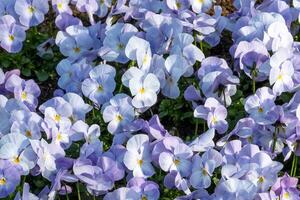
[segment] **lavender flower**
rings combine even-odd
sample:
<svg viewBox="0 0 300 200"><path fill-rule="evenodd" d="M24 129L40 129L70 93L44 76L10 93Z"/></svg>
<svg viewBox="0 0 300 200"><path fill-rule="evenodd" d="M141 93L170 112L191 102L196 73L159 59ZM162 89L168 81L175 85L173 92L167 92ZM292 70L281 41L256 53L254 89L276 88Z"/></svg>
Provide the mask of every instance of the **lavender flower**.
<svg viewBox="0 0 300 200"><path fill-rule="evenodd" d="M216 99L212 98L208 98L203 106L201 105L196 108L194 112L194 116L198 118L201 118L207 120L208 127L210 128L214 128L221 134L226 132L228 128L228 124L226 120L225 120L227 115L227 111L225 107L219 103Z"/></svg>
<svg viewBox="0 0 300 200"><path fill-rule="evenodd" d="M15 190L17 186L20 182L20 175L16 167L9 163L9 161L4 160L0 160L0 184L0 197L3 198L7 197L10 194Z"/></svg>
<svg viewBox="0 0 300 200"><path fill-rule="evenodd" d="M197 189L203 188L207 188L210 186L211 182L211 177L213 174L214 170L222 164L222 155L218 152L215 150L211 149L207 151L200 157L199 155L195 155L193 158L192 171L192 173L190 177L190 182L193 187Z"/></svg>
<svg viewBox="0 0 300 200"><path fill-rule="evenodd" d="M28 80L26 81L22 79L19 76L15 75L11 75L6 82L5 87L7 90L14 93L15 98L23 102L30 110L34 111L37 106L38 102L37 98L39 97L41 92L39 87L35 82L34 80Z"/></svg>

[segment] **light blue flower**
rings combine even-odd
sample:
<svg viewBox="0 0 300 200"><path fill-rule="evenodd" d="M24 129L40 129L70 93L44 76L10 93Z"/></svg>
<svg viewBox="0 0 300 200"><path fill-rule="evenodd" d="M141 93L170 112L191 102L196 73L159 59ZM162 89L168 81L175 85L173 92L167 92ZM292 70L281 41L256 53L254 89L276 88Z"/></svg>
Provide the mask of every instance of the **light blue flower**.
<svg viewBox="0 0 300 200"><path fill-rule="evenodd" d="M120 132L124 127L129 126L134 119L135 115L134 108L132 105L132 100L130 97L126 95L121 93L122 94L118 94L110 99L109 104L110 105L105 106L104 110L103 111L103 119L105 122L109 122L107 129L112 134Z"/></svg>
<svg viewBox="0 0 300 200"><path fill-rule="evenodd" d="M24 110L28 112L30 112L28 108L22 102L15 99L14 98L8 99L5 96L1 95L0 96L0 112L1 116L0 121L0 133L1 135L8 134L10 130L12 122L10 121L11 115L12 112L16 110Z"/></svg>
<svg viewBox="0 0 300 200"><path fill-rule="evenodd" d="M26 29L22 26L18 25L15 19L10 15L5 15L0 18L0 29L2 30L0 33L0 44L2 48L11 53L15 53L19 52L22 49L23 43L26 37L25 30Z"/></svg>
<svg viewBox="0 0 300 200"><path fill-rule="evenodd" d="M13 16L15 19L17 16L17 15L15 11L14 7L16 0L2 0L0 3L0 16L9 15Z"/></svg>
<svg viewBox="0 0 300 200"><path fill-rule="evenodd" d="M230 178L230 179L223 181L217 185L215 192L215 200L224 200L226 199L237 200L241 199L246 200L253 200L256 194L256 188L254 184L251 181L247 180L240 180L236 178Z"/></svg>
<svg viewBox="0 0 300 200"><path fill-rule="evenodd" d="M287 92L291 91L294 87L293 77L294 73L294 67L292 61L288 59L287 58L289 54L290 53L286 53L290 51L289 49L281 48L271 57L270 62L271 67L269 79L270 83L270 85L273 85L273 90L274 94L279 95L283 92Z"/></svg>
<svg viewBox="0 0 300 200"><path fill-rule="evenodd" d="M52 0L52 5L54 9L57 13L67 13L72 15L72 11L69 5L70 4L70 0Z"/></svg>
<svg viewBox="0 0 300 200"><path fill-rule="evenodd" d="M169 52L170 46L172 41L177 34L182 33L183 29L183 26L181 22L176 18L151 12L147 12L145 16L145 20L143 24L142 23L142 27L146 33L145 38L150 44L152 51L152 53L161 54L159 55ZM153 4L153 2L150 3Z"/></svg>
<svg viewBox="0 0 300 200"><path fill-rule="evenodd" d="M63 89L67 92L73 92L78 94L82 94L81 87L82 81L89 77L89 72L91 71L92 67L87 61L86 59L83 59L79 61L74 63L67 59L63 59L63 60L59 62L56 68L57 72L60 76L58 80L58 86Z"/></svg>
<svg viewBox="0 0 300 200"><path fill-rule="evenodd" d="M192 172L192 173L189 180L192 186L197 189L204 188L208 188L211 184L211 178L215 169L215 168L219 167L222 163L222 156L218 151L211 149L207 151L200 157L198 154L193 157Z"/></svg>
<svg viewBox="0 0 300 200"><path fill-rule="evenodd" d="M39 115L34 112L30 112L23 110L19 110L12 113L10 121L12 122L11 129L11 133L17 133L22 134L24 135L30 139L40 139L41 137L41 127L42 119Z"/></svg>
<svg viewBox="0 0 300 200"><path fill-rule="evenodd" d="M58 105L56 109L52 107L46 107L44 113L44 122L45 122L47 126L45 128L45 126L43 127L48 133L47 129L51 129L53 127L71 123L70 116L71 118L72 112L72 107L67 103L63 103L65 104Z"/></svg>
<svg viewBox="0 0 300 200"><path fill-rule="evenodd" d="M81 25L73 25L68 27L67 27L65 31L59 31L57 34L55 42L59 47L61 53L65 56L72 60L75 60L82 57L83 56L88 53L88 52L93 46L93 40L90 35L89 30L85 27Z"/></svg>
<svg viewBox="0 0 300 200"><path fill-rule="evenodd" d="M129 59L126 57L125 52L125 48L127 44L129 39L138 32L137 28L130 24L117 23L112 26L105 32L106 36L103 42L103 47L100 49L99 54L104 60L110 61L114 61L122 63L126 63Z"/></svg>
<svg viewBox="0 0 300 200"><path fill-rule="evenodd" d="M82 97L75 93L66 93L63 97L63 99L71 105L72 109L71 121L74 121L72 122L79 120L85 120L87 113L89 113L92 109L92 105L91 107L88 103L87 105L82 98Z"/></svg>
<svg viewBox="0 0 300 200"><path fill-rule="evenodd" d="M54 144L55 143L49 144L43 139L40 140L31 140L30 142L33 150L37 155L38 159L37 160L37 165L39 168L39 172L41 172L42 176L49 180L50 180L55 177L54 176L58 169L57 170L56 160L57 158L61 158L65 156L65 153L63 149L59 146Z"/></svg>
<svg viewBox="0 0 300 200"><path fill-rule="evenodd" d="M240 81L238 77L235 76L225 60L221 58L215 57L207 57L202 61L200 69L198 71L198 77L200 81L200 86L201 90L206 97L212 97L216 98L225 105L227 106L231 104L231 98L236 92L236 85L238 85Z"/></svg>
<svg viewBox="0 0 300 200"><path fill-rule="evenodd" d="M78 121L74 123L72 127L72 131L73 131L78 135L77 139L79 139L84 138L87 143L93 143L98 141L100 139L98 139L101 133L99 125L95 124L94 124L90 126L83 121L79 120Z"/></svg>
<svg viewBox="0 0 300 200"><path fill-rule="evenodd" d="M162 88L162 94L170 98L176 99L180 94L180 91L178 86L178 82L181 77L186 73L189 67L189 66L186 60L182 56L174 54L175 55L172 55L168 56L165 62L166 73L165 78L165 83Z"/></svg>
<svg viewBox="0 0 300 200"><path fill-rule="evenodd" d="M122 188L119 188L113 191L108 193L104 196L104 200L119 199L121 200L130 199L134 200L139 198L139 197L138 193L133 190L133 189L125 187L120 187Z"/></svg>
<svg viewBox="0 0 300 200"><path fill-rule="evenodd" d="M27 137L21 134L17 133L11 133L2 137L0 141L0 158L3 159L10 161L11 163L17 167L22 175L27 175L32 168L36 165L36 155L32 149L30 143L30 142Z"/></svg>
<svg viewBox="0 0 300 200"><path fill-rule="evenodd" d="M248 97L245 102L245 111L250 114L250 117L254 119L256 123L263 125L266 125L274 123L278 118L279 114L277 110L278 109L275 103L276 96L273 93L271 89L266 87L263 87L258 89L254 95Z"/></svg>
<svg viewBox="0 0 300 200"><path fill-rule="evenodd" d="M97 1L98 5L99 8L97 12L96 12L99 17L105 17L107 14L109 10L109 9L112 5L112 0L103 0L101 1Z"/></svg>
<svg viewBox="0 0 300 200"><path fill-rule="evenodd" d="M191 158L193 154L191 148L182 142L169 140L165 140L164 144L168 146L169 146L167 150L161 152L159 156L159 165L162 170L166 172L168 172L177 171L181 177L186 177L190 175L192 166Z"/></svg>
<svg viewBox="0 0 300 200"><path fill-rule="evenodd" d="M20 23L25 26L29 27L38 25L42 22L44 21L44 15L48 12L49 8L48 1L40 0L17 0L15 4L15 9L16 13L20 16L19 19Z"/></svg>
<svg viewBox="0 0 300 200"><path fill-rule="evenodd" d="M185 59L187 64L192 66L193 65L197 62L195 61L201 62L205 57L203 53L198 47L193 44L194 40L194 39L190 34L184 33L179 33L174 39L172 43L172 46L170 50L170 54L175 54L181 56Z"/></svg>
<svg viewBox="0 0 300 200"><path fill-rule="evenodd" d="M19 173L17 168L14 166L8 161L4 160L0 160L0 178L1 182L0 187L0 198L7 198L9 194L13 193L20 182L21 176L20 178L20 173Z"/></svg>
<svg viewBox="0 0 300 200"><path fill-rule="evenodd" d="M226 132L228 128L228 124L226 120L227 115L227 111L226 108L215 99L213 98L208 98L203 106L199 105L194 111L194 115L195 117L205 119L209 128L213 128L217 130L217 132L222 134Z"/></svg>
<svg viewBox="0 0 300 200"><path fill-rule="evenodd" d="M134 97L132 101L132 105L137 108L146 108L150 107L156 103L157 99L157 94L159 91L160 87L160 83L156 76L154 74L150 73L143 75L143 72L139 72L141 73L135 75L132 79L129 80L129 88L131 92L131 93Z"/></svg>
<svg viewBox="0 0 300 200"><path fill-rule="evenodd" d="M210 149L214 147L215 145L213 140L215 135L215 130L216 129L212 128L203 133L191 142L189 145L191 147L192 151L197 152L205 152Z"/></svg>
<svg viewBox="0 0 300 200"><path fill-rule="evenodd" d="M129 139L126 145L127 150L124 156L124 163L127 168L132 171L134 177L146 177L144 178L151 177L155 172L155 171L151 163L152 159L151 158L151 152L148 136L143 134L139 134L134 136Z"/></svg>
<svg viewBox="0 0 300 200"><path fill-rule="evenodd" d="M116 74L116 70L112 66L104 64L102 64L95 67L91 70L89 74L89 78L84 80L82 84L82 90L83 94L95 103L99 105L101 105L105 103L113 96L113 92L116 86L116 83L114 79Z"/></svg>
<svg viewBox="0 0 300 200"><path fill-rule="evenodd" d="M192 10L196 13L206 12L207 11L212 7L213 1L211 0L190 0L191 6L192 6Z"/></svg>
<svg viewBox="0 0 300 200"><path fill-rule="evenodd" d="M274 52L278 51L281 48L291 48L294 42L293 37L285 23L278 21L279 22L274 22L268 26L267 33L267 39L265 40L264 41L268 50L272 50ZM277 27L281 27L280 29Z"/></svg>
<svg viewBox="0 0 300 200"><path fill-rule="evenodd" d="M135 36L132 36L129 40L127 44L125 49L125 53L128 58L132 60L137 60L138 67L143 70L143 71L148 72L150 67L152 56L152 54L149 42L145 40Z"/></svg>

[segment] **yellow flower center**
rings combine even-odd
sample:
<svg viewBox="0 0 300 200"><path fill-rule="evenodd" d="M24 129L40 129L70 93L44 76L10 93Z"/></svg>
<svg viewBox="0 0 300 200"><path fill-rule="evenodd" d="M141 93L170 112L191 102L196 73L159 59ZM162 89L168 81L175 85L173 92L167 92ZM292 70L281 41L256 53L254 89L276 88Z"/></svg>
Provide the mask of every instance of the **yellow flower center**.
<svg viewBox="0 0 300 200"><path fill-rule="evenodd" d="M100 4L104 4L104 0L100 0L100 2L99 0Z"/></svg>
<svg viewBox="0 0 300 200"><path fill-rule="evenodd" d="M139 159L137 162L140 167L142 166L143 162L143 160Z"/></svg>
<svg viewBox="0 0 300 200"><path fill-rule="evenodd" d="M116 116L116 121L118 121L119 122L123 120L123 116L119 114L117 115Z"/></svg>
<svg viewBox="0 0 300 200"><path fill-rule="evenodd" d="M27 137L31 137L32 135L31 131L27 130L25 133L25 134Z"/></svg>
<svg viewBox="0 0 300 200"><path fill-rule="evenodd" d="M196 2L200 3L204 3L204 0L196 0Z"/></svg>
<svg viewBox="0 0 300 200"><path fill-rule="evenodd" d="M61 116L58 114L57 113L54 117L54 121L59 122L61 120Z"/></svg>
<svg viewBox="0 0 300 200"><path fill-rule="evenodd" d="M0 180L0 185L2 185L6 184L6 180L3 176Z"/></svg>
<svg viewBox="0 0 300 200"><path fill-rule="evenodd" d="M262 113L264 111L262 107L259 107L258 110L259 113Z"/></svg>
<svg viewBox="0 0 300 200"><path fill-rule="evenodd" d="M180 160L178 159L176 159L173 161L176 166L178 166L180 164Z"/></svg>
<svg viewBox="0 0 300 200"><path fill-rule="evenodd" d="M21 94L21 100L26 100L27 98L27 93L23 91Z"/></svg>
<svg viewBox="0 0 300 200"><path fill-rule="evenodd" d="M14 41L14 35L11 35L11 33L8 37L11 42Z"/></svg>
<svg viewBox="0 0 300 200"><path fill-rule="evenodd" d="M143 60L143 65L145 65L148 61L148 55L145 55L144 59Z"/></svg>
<svg viewBox="0 0 300 200"><path fill-rule="evenodd" d="M284 200L285 199L289 199L290 196L288 192L285 192L283 195Z"/></svg>
<svg viewBox="0 0 300 200"><path fill-rule="evenodd" d="M143 86L139 91L140 94L144 94L145 92L145 90Z"/></svg>
<svg viewBox="0 0 300 200"><path fill-rule="evenodd" d="M57 7L60 11L63 7L62 3L58 3L57 6Z"/></svg>
<svg viewBox="0 0 300 200"><path fill-rule="evenodd" d="M28 8L28 12L31 13L35 12L35 7L33 6L29 6Z"/></svg>
<svg viewBox="0 0 300 200"><path fill-rule="evenodd" d="M117 46L118 49L121 50L125 48L125 46L121 43L120 42Z"/></svg>
<svg viewBox="0 0 300 200"><path fill-rule="evenodd" d="M57 141L61 141L62 137L61 133L58 132L56 139Z"/></svg>
<svg viewBox="0 0 300 200"><path fill-rule="evenodd" d="M217 119L214 115L212 118L212 124L216 124L218 120Z"/></svg>
<svg viewBox="0 0 300 200"><path fill-rule="evenodd" d="M147 200L147 197L143 195L141 199L142 200Z"/></svg>
<svg viewBox="0 0 300 200"><path fill-rule="evenodd" d="M13 163L18 164L20 163L21 159L18 157L20 156L16 157L13 159Z"/></svg>
<svg viewBox="0 0 300 200"><path fill-rule="evenodd" d="M98 92L102 92L103 90L103 86L99 85L97 89Z"/></svg>
<svg viewBox="0 0 300 200"><path fill-rule="evenodd" d="M202 169L202 173L204 176L208 175L208 171L204 168Z"/></svg>
<svg viewBox="0 0 300 200"><path fill-rule="evenodd" d="M73 48L73 49L75 53L78 53L82 50L78 47L77 47Z"/></svg>
<svg viewBox="0 0 300 200"><path fill-rule="evenodd" d="M279 74L277 78L277 80L281 80L279 81L283 80L283 75L281 74Z"/></svg>
<svg viewBox="0 0 300 200"><path fill-rule="evenodd" d="M171 76L166 78L168 79L167 80L169 84L172 84L173 82L173 80Z"/></svg>
<svg viewBox="0 0 300 200"><path fill-rule="evenodd" d="M70 116L69 119L72 123L72 124L75 123L76 120L75 120L74 116Z"/></svg>
<svg viewBox="0 0 300 200"><path fill-rule="evenodd" d="M178 10L179 9L181 8L181 3L180 2L176 2L176 6Z"/></svg>
<svg viewBox="0 0 300 200"><path fill-rule="evenodd" d="M264 181L264 177L260 176L258 179L258 183L263 183Z"/></svg>
<svg viewBox="0 0 300 200"><path fill-rule="evenodd" d="M249 143L252 143L253 141L253 137L251 136L250 135L247 139Z"/></svg>

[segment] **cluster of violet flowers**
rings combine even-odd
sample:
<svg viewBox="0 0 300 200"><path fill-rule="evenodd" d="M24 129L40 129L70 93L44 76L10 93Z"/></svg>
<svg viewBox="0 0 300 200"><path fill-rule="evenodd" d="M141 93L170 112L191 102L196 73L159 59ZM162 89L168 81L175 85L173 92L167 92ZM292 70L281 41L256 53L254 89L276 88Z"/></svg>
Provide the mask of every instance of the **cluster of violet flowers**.
<svg viewBox="0 0 300 200"><path fill-rule="evenodd" d="M39 55L49 51L47 43L56 44L64 57L55 68L59 77L54 97L44 102L38 102L41 91L35 80L23 80L18 70L0 72L0 199L14 194L14 200L29 199L54 199L59 195L68 195L79 190L78 183L83 184L90 195L108 200L158 200L164 188L180 191L182 195L175 199L236 200L295 200L300 199L297 175L300 135L300 45L295 39L299 30L300 0L265 0L258 4L255 0L234 0L236 11L226 17L222 16L222 8L210 0L100 0L1 0L0 5L0 46L8 52L15 53L20 51L28 29L42 23L51 5L56 15L55 22L58 31L55 39L50 39L38 47ZM175 99L184 94L185 100L191 103L195 118L201 118L207 128L202 134L196 129L196 138L187 142L165 129L158 116L154 114L149 120L140 117L163 98ZM238 92L242 75L252 86L252 91L243 102L246 117L238 120L232 130L227 119L228 111L233 103L232 97ZM205 57L203 43L215 48L220 43L223 31L231 32L233 43L229 50L231 58L216 56ZM50 182L39 194L30 192L30 186L24 178L28 176L41 176ZM100 127L100 123L88 124L90 112L100 113L106 126ZM112 135L112 144L106 151L100 134L106 130ZM190 77L196 82L180 92L179 81ZM291 94L292 98L283 104L278 104L278 100L283 93ZM90 25L85 25L78 15L73 15L73 10L87 16ZM73 144L77 144L78 157L71 157L68 152ZM291 171L287 172L283 164L292 159ZM164 176L162 182L155 182L156 175Z"/></svg>

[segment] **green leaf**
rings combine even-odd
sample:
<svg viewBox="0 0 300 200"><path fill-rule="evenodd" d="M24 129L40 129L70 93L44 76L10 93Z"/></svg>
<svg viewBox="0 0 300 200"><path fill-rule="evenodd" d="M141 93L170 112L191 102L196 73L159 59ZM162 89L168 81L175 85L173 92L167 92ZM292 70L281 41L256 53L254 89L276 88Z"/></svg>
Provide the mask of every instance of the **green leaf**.
<svg viewBox="0 0 300 200"><path fill-rule="evenodd" d="M42 82L47 80L49 77L48 73L47 73L44 71L35 71L36 77L37 75L38 80Z"/></svg>
<svg viewBox="0 0 300 200"><path fill-rule="evenodd" d="M10 62L6 59L2 60L4 59L1 59L1 64L4 68L8 68L10 64Z"/></svg>
<svg viewBox="0 0 300 200"><path fill-rule="evenodd" d="M21 72L22 74L23 75L28 77L31 76L31 69L27 68L22 68Z"/></svg>

